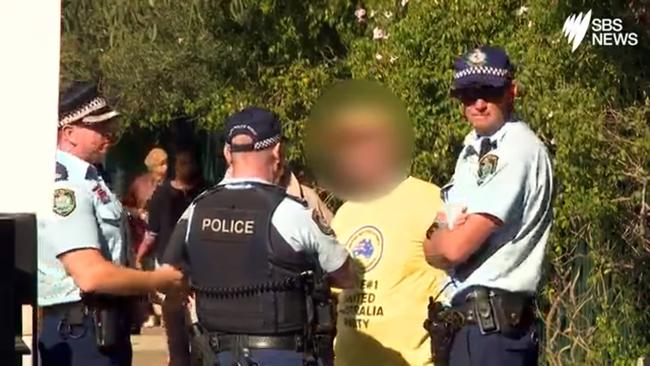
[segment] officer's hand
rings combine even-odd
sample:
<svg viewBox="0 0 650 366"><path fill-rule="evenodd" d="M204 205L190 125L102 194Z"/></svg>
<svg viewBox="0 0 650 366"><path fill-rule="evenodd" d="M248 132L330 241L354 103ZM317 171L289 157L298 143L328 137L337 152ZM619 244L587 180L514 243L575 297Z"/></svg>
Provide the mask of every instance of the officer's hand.
<svg viewBox="0 0 650 366"><path fill-rule="evenodd" d="M189 294L187 298L187 304L186 304L191 322L191 324L198 323L198 318L196 310L196 301L194 295L195 294Z"/></svg>
<svg viewBox="0 0 650 366"><path fill-rule="evenodd" d="M157 269L153 272L156 277L156 289L164 292L169 289L180 288L183 286L183 273L179 270L167 264L163 264Z"/></svg>

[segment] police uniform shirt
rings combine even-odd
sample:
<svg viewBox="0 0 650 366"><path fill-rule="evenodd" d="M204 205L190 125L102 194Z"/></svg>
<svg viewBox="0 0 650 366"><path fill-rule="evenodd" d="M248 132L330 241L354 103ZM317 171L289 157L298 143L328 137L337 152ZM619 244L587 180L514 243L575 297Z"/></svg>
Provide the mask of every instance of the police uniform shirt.
<svg viewBox="0 0 650 366"><path fill-rule="evenodd" d="M479 285L513 291L535 292L540 279L543 259L552 219L551 203L552 193L552 167L546 148L528 125L520 121L512 121L504 124L496 133L488 137L480 137L473 131L465 138L465 145L458 159L452 181L442 189L445 203L466 206L468 214L484 213L500 219L504 223L490 235L487 241L465 263L458 266L451 273L456 293L472 285ZM480 157L481 140L489 138L490 150Z"/></svg>
<svg viewBox="0 0 650 366"><path fill-rule="evenodd" d="M69 153L56 151L56 175L53 196L53 213L38 217L38 306L45 306L77 301L80 300L80 291L73 279L67 272L58 257L70 251L89 248L98 249L104 257L118 264L125 264L125 230L123 210L121 203L108 188L94 166Z"/></svg>
<svg viewBox="0 0 650 366"><path fill-rule="evenodd" d="M304 252L314 255L318 260L322 269L326 272L332 272L340 268L345 262L348 256L346 249L338 243L335 237L321 228L312 218L312 210L291 198L285 197L275 210L271 219L271 223L286 242L297 252ZM172 234L169 244L164 257L164 262L176 265L185 264L185 248L189 235L189 222L191 222L196 202L193 203L183 214ZM247 178L224 178L218 185L225 185L225 189L248 189L252 187L251 183L269 183L259 179ZM247 230L246 222L241 225L237 223L226 224L229 228ZM210 228L215 230L224 224L216 221L214 225L210 224Z"/></svg>

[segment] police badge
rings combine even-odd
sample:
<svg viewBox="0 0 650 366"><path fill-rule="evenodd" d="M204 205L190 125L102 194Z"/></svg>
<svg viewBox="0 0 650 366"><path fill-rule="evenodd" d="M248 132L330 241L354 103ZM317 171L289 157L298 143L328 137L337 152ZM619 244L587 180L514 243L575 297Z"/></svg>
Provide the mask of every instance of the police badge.
<svg viewBox="0 0 650 366"><path fill-rule="evenodd" d="M487 56L484 52L479 49L475 49L473 52L468 55L466 59L467 63L474 67L479 67L484 65L486 61Z"/></svg>
<svg viewBox="0 0 650 366"><path fill-rule="evenodd" d="M484 179L495 172L498 162L498 156L492 154L488 154L484 156L479 160L478 176L479 180L480 185Z"/></svg>
<svg viewBox="0 0 650 366"><path fill-rule="evenodd" d="M72 213L76 207L76 201L74 191L67 189L60 188L55 190L54 193L53 212L61 216L65 217Z"/></svg>

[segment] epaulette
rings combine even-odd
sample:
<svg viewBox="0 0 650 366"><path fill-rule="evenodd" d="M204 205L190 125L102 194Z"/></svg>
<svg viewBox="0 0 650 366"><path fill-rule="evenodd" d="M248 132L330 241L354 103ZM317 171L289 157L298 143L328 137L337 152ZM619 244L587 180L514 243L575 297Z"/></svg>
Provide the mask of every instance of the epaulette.
<svg viewBox="0 0 650 366"><path fill-rule="evenodd" d="M285 192L285 197L299 203L306 208L309 208L308 203L304 198L294 196L289 194Z"/></svg>
<svg viewBox="0 0 650 366"><path fill-rule="evenodd" d="M99 180L99 174L97 168L92 165L89 165L86 171L85 178L87 180Z"/></svg>
<svg viewBox="0 0 650 366"><path fill-rule="evenodd" d="M55 182L68 180L68 171L66 167L62 164L60 162L56 162L55 173Z"/></svg>

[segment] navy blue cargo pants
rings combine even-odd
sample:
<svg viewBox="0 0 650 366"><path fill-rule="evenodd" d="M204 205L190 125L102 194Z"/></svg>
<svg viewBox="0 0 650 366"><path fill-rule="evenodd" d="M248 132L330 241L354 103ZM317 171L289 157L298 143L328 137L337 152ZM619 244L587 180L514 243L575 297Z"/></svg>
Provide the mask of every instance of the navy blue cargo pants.
<svg viewBox="0 0 650 366"><path fill-rule="evenodd" d="M460 329L456 334L453 341L449 361L449 366L530 366L537 365L538 353L538 333L536 325L532 325L528 331L522 333L523 335L515 337L507 337L499 333L495 333L483 335L477 325L467 325Z"/></svg>
<svg viewBox="0 0 650 366"><path fill-rule="evenodd" d="M65 322L64 317L60 315L44 314L38 344L41 366L132 366L132 349L130 341L130 323L125 318L122 331L120 335L121 342L109 351L100 351L96 344L94 327L89 316L84 317L83 324L70 326Z"/></svg>

